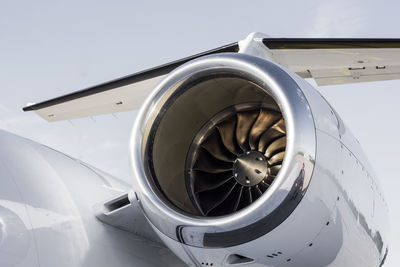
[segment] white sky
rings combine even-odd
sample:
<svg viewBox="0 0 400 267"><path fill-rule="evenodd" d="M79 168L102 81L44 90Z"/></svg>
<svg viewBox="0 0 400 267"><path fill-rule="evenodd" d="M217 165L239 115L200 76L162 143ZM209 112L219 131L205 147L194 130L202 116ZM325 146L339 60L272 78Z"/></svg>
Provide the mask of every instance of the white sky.
<svg viewBox="0 0 400 267"><path fill-rule="evenodd" d="M0 127L48 145L99 167L122 179L129 181L128 142L131 127L137 113L129 112L76 120L69 122L48 123L30 113L23 113L21 109L28 102L38 102L183 57L242 39L250 32L257 31L277 37L400 37L399 1L340 1L158 1L101 1L38 1L0 0ZM392 240L386 267L400 266L400 230L397 224L400 220L399 200L400 174L399 154L400 148L399 134L400 128L400 80L371 83L324 87L319 89L338 112L361 143L382 184L391 210Z"/></svg>

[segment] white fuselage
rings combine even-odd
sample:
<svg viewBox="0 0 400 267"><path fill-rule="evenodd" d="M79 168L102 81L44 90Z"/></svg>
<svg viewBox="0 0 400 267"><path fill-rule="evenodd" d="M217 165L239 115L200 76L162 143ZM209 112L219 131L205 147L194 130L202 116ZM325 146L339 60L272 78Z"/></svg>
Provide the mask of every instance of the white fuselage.
<svg viewBox="0 0 400 267"><path fill-rule="evenodd" d="M49 148L0 130L0 266L4 267L17 266L21 267L88 266L108 267L113 266L179 266L183 264L163 244L149 241L139 236L104 224L95 218L95 207L109 199L131 189L128 185L89 167L76 160Z"/></svg>

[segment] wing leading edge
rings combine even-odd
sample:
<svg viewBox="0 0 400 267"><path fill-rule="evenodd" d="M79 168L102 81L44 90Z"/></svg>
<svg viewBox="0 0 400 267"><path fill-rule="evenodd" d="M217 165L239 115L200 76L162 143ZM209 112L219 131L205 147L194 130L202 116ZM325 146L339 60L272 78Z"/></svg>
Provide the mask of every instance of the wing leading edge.
<svg viewBox="0 0 400 267"><path fill-rule="evenodd" d="M250 42L261 42L268 53L269 59L287 68L305 78L314 78L318 85L327 85L360 82L400 79L400 39L320 39L298 38L250 38ZM162 78L174 69L191 60L207 55L226 52L241 52L240 43L237 42L191 56L105 83L23 108L24 111L34 111L48 121L56 121L124 111L138 109L148 94Z"/></svg>

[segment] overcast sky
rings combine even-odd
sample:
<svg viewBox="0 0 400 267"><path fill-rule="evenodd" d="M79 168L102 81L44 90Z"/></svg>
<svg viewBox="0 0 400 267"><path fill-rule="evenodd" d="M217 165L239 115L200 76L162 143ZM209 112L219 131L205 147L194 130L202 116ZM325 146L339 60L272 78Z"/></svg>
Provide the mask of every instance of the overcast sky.
<svg viewBox="0 0 400 267"><path fill-rule="evenodd" d="M128 151L129 136L136 111L63 122L48 123L31 113L23 113L21 109L27 102L38 102L186 56L243 39L249 33L255 31L263 32L274 37L400 37L399 1L247 1L141 1L77 1L38 1L0 0L0 127L50 146L99 167L124 180L130 181ZM318 88L335 108L361 143L383 186L391 210L392 240L386 267L400 266L400 231L398 225L400 218L399 204L400 172L399 156L400 146L399 136L400 124L400 80L351 85L331 86Z"/></svg>

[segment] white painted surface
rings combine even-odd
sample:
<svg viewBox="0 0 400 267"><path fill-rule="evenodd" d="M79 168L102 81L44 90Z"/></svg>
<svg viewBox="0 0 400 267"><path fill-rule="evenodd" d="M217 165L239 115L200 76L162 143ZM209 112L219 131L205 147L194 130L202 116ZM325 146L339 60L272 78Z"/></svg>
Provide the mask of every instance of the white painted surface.
<svg viewBox="0 0 400 267"><path fill-rule="evenodd" d="M130 189L125 183L108 176L100 175L77 161L63 154L30 141L5 132L0 130L0 144L2 148L0 155L0 266L41 267L66 266L105 266L182 266L179 260L167 249L160 243L151 242L138 236L104 224L95 217L95 205L103 202Z"/></svg>

